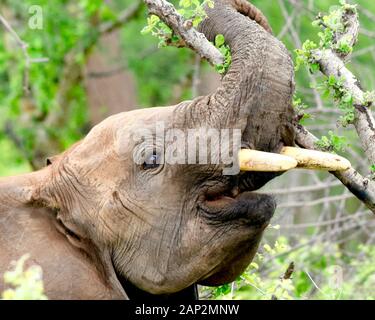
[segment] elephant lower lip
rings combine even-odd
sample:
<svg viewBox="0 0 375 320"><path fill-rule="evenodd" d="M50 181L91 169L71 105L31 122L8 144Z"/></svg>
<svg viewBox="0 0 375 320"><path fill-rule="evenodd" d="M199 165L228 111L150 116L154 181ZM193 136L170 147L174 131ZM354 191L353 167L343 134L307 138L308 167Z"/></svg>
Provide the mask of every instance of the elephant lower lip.
<svg viewBox="0 0 375 320"><path fill-rule="evenodd" d="M257 228L264 229L268 224L274 213L276 206L276 204L272 196L265 194L261 194L253 192L243 192L238 194L235 198L223 195L222 196L218 196L214 199L207 200L201 203L199 207L209 223L224 223L241 222L251 226L256 226Z"/></svg>
<svg viewBox="0 0 375 320"><path fill-rule="evenodd" d="M120 275L117 276L120 282L129 299L141 302L151 302L155 303L168 302L174 302L189 301L198 300L199 298L197 287L197 284L193 284L189 287L177 292L166 294L153 294L143 290L137 287Z"/></svg>
<svg viewBox="0 0 375 320"><path fill-rule="evenodd" d="M247 174L234 177L225 181L215 183L211 182L204 192L200 199L199 208L209 223L236 222L242 222L248 225L252 225L261 228L268 224L276 208L276 203L271 195L254 192L274 177L267 174L257 174Z"/></svg>

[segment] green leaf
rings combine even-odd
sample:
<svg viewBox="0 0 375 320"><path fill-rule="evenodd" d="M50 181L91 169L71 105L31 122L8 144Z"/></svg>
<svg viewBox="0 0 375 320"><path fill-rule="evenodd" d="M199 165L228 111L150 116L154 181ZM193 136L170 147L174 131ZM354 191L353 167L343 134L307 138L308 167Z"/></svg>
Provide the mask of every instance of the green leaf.
<svg viewBox="0 0 375 320"><path fill-rule="evenodd" d="M335 79L334 75L330 75L328 79L328 83L330 86L334 86L336 83L336 77Z"/></svg>
<svg viewBox="0 0 375 320"><path fill-rule="evenodd" d="M216 65L215 68L216 71L221 74L225 73L226 69L225 69L224 65Z"/></svg>
<svg viewBox="0 0 375 320"><path fill-rule="evenodd" d="M214 8L214 2L211 0L206 0L205 2L209 8L212 8L210 9Z"/></svg>
<svg viewBox="0 0 375 320"><path fill-rule="evenodd" d="M154 25L160 21L160 18L159 17L155 15L151 15L148 19L148 21L150 25Z"/></svg>
<svg viewBox="0 0 375 320"><path fill-rule="evenodd" d="M225 39L223 35L222 34L218 34L217 36L216 34L215 41L215 46L219 48L220 47L224 45L225 41Z"/></svg>
<svg viewBox="0 0 375 320"><path fill-rule="evenodd" d="M141 34L144 35L150 33L152 31L152 27L151 27L147 25L148 26L146 26L141 30Z"/></svg>
<svg viewBox="0 0 375 320"><path fill-rule="evenodd" d="M251 267L257 270L259 269L259 265L255 262L252 262L250 265Z"/></svg>
<svg viewBox="0 0 375 320"><path fill-rule="evenodd" d="M264 249L268 252L271 252L272 250L273 249L269 246L271 245L265 244L263 245Z"/></svg>
<svg viewBox="0 0 375 320"><path fill-rule="evenodd" d="M311 69L312 73L314 73L320 70L320 65L317 63L312 63L310 66L310 71Z"/></svg>
<svg viewBox="0 0 375 320"><path fill-rule="evenodd" d="M179 5L182 7L187 8L191 6L192 4L191 0L180 0Z"/></svg>
<svg viewBox="0 0 375 320"><path fill-rule="evenodd" d="M351 93L348 92L342 97L342 101L349 104L352 104L353 100L353 95L352 97Z"/></svg>

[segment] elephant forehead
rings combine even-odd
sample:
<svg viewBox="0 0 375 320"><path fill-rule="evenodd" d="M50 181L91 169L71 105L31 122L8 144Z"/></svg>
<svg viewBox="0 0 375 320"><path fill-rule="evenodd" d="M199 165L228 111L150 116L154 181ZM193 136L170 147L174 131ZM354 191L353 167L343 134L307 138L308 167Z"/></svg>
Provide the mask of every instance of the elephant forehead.
<svg viewBox="0 0 375 320"><path fill-rule="evenodd" d="M116 119L115 148L118 155L125 156L129 154L129 152L133 150L134 146L148 138L157 138L158 134L163 135L166 128L172 127L174 126L173 119L173 111L174 107L155 107L157 108L152 108L137 110L123 114L123 117Z"/></svg>

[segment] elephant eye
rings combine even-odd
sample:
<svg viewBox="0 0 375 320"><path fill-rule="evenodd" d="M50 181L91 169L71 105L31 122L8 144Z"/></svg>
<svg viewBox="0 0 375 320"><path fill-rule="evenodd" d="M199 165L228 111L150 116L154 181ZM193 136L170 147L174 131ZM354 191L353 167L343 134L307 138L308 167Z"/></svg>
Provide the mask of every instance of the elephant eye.
<svg viewBox="0 0 375 320"><path fill-rule="evenodd" d="M152 169L156 168L160 166L160 157L159 155L155 153L148 157L148 158L142 165L142 169L146 170L151 169Z"/></svg>

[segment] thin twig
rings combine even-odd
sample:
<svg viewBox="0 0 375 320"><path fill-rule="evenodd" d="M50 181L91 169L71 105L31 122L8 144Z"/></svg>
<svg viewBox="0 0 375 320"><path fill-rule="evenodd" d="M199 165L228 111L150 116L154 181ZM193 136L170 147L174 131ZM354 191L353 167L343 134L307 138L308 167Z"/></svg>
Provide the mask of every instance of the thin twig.
<svg viewBox="0 0 375 320"><path fill-rule="evenodd" d="M30 57L28 53L28 44L22 40L10 25L4 17L0 14L0 21L8 32L9 32L16 42L22 51L23 55L25 59L25 66L23 82L23 89L26 96L30 95L29 76L29 71L31 62L30 61Z"/></svg>
<svg viewBox="0 0 375 320"><path fill-rule="evenodd" d="M364 211L357 213L353 216L345 216L341 218L336 217L333 219L320 222L304 223L297 224L283 225L282 228L285 229L297 229L313 227L320 227L327 226L346 221L355 219L363 216L368 215L368 212L362 212Z"/></svg>
<svg viewBox="0 0 375 320"><path fill-rule="evenodd" d="M330 172L334 175L362 202L375 214L375 182L361 176L358 172L352 168L345 171ZM297 144L304 148L311 149L317 149L316 142L319 140L305 128L300 125L296 125L296 140Z"/></svg>
<svg viewBox="0 0 375 320"><path fill-rule="evenodd" d="M313 89L313 93L316 105L318 109L323 109L323 103L319 93L316 88L317 86L317 82L314 76L309 72L308 71L308 76L312 85ZM288 25L287 31L289 29L292 40L297 48L299 48L302 46L302 42L298 34L298 33L293 24L292 20ZM284 0L279 0L279 5L282 13L285 19L287 20L289 16L289 13L286 8Z"/></svg>
<svg viewBox="0 0 375 320"><path fill-rule="evenodd" d="M304 186L296 187L292 188L272 189L268 191L274 195L281 195L285 194L287 195L295 193L303 193L315 191L319 191L323 189L328 189L333 187L342 185L341 183L337 181L333 181L332 183L327 184L323 183L318 185Z"/></svg>
<svg viewBox="0 0 375 320"><path fill-rule="evenodd" d="M298 208L305 207L314 206L330 202L335 202L341 200L345 200L354 198L353 194L349 193L351 194L346 194L335 196L328 197L324 198L320 198L315 200L309 201L296 202L292 202L282 203L278 205L278 208L285 208L300 207Z"/></svg>
<svg viewBox="0 0 375 320"><path fill-rule="evenodd" d="M167 1L163 0L144 0L144 1L148 7L150 13L156 15L168 25L178 35L182 38L187 46L195 51L203 58L207 59L211 63L215 65L224 63L224 57L216 47L212 43L208 41L206 37L189 24L186 21L177 11L173 5Z"/></svg>
<svg viewBox="0 0 375 320"><path fill-rule="evenodd" d="M313 279L307 270L304 270L305 273L308 277L316 289L320 292L325 296L327 296L319 287Z"/></svg>

